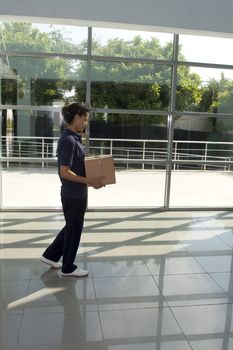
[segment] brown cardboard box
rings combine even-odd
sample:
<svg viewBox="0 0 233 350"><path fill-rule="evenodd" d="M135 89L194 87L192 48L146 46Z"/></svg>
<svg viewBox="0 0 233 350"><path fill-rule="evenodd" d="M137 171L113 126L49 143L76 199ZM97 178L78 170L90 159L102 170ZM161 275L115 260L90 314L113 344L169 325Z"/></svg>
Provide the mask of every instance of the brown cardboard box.
<svg viewBox="0 0 233 350"><path fill-rule="evenodd" d="M115 172L114 164L112 156L106 155L102 155L104 156L85 157L85 162L86 176L90 178L100 177L104 177L103 181L102 181L104 185L114 184L116 183Z"/></svg>

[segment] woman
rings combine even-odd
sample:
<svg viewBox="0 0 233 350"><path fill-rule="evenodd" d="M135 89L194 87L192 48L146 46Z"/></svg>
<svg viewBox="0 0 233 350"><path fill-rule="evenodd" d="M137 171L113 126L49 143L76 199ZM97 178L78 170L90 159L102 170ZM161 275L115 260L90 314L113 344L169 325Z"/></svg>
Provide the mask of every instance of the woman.
<svg viewBox="0 0 233 350"><path fill-rule="evenodd" d="M84 219L87 203L87 184L97 189L104 187L100 178L89 179L85 175L85 167L84 163L85 153L80 134L83 132L87 125L89 116L89 111L86 107L79 103L73 103L68 106L63 107L62 112L64 119L68 126L63 131L60 138L57 151L58 157L58 172L62 184L61 189L61 196L62 206L66 224L49 247L44 252L40 260L54 268L58 268L62 267L62 275L80 277L88 275L88 271L78 268L74 263L82 232ZM62 264L58 261L63 256Z"/></svg>

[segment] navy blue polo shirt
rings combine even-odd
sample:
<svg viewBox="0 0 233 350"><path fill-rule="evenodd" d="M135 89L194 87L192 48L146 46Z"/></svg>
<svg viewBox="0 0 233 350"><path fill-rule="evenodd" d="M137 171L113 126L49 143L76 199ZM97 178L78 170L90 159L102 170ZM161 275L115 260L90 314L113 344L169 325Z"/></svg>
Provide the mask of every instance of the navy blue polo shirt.
<svg viewBox="0 0 233 350"><path fill-rule="evenodd" d="M58 163L58 173L62 184L61 187L61 197L66 198L87 198L87 185L85 184L73 182L61 178L60 173L60 165L69 166L71 171L80 176L86 177L85 170L85 163L84 165L85 152L84 148L82 144L81 137L79 134L72 131L66 128L63 131L59 140L57 149Z"/></svg>

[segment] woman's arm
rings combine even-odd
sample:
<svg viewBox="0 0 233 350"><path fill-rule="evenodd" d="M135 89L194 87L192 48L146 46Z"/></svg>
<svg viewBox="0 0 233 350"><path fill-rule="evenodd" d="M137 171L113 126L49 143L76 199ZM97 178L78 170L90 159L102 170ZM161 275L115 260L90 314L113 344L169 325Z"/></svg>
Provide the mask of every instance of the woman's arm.
<svg viewBox="0 0 233 350"><path fill-rule="evenodd" d="M71 171L69 166L66 166L60 165L60 174L61 178L62 178L69 181L89 185L95 188L96 189L98 189L104 186L102 182L102 178L99 177L91 179L86 177L80 176Z"/></svg>

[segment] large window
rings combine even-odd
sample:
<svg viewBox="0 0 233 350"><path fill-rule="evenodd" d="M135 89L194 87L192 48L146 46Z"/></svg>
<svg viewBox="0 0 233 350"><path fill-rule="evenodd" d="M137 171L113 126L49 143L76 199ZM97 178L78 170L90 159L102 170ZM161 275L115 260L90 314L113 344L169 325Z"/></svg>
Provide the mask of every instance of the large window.
<svg viewBox="0 0 233 350"><path fill-rule="evenodd" d="M233 44L233 40L228 38L221 38L215 37L203 36L179 35L180 53L179 59L191 62L207 63L225 65L232 65Z"/></svg>
<svg viewBox="0 0 233 350"><path fill-rule="evenodd" d="M92 51L93 55L106 56L110 56L125 57L154 59L167 60L171 60L173 52L173 35L165 33L156 33L152 32L140 31L100 28L93 28L93 36Z"/></svg>
<svg viewBox="0 0 233 350"><path fill-rule="evenodd" d="M89 205L93 207L98 203L98 206L109 207L163 207L165 185L167 145L167 133L160 130L166 130L167 126L167 116L127 114L102 114L98 113L93 115L90 125L90 132L95 129L96 137L90 139L89 147L91 155L112 154L115 160L117 186L107 186L101 193L92 189L89 190ZM156 132L157 134L156 141L150 136ZM151 196L151 191L157 194Z"/></svg>
<svg viewBox="0 0 233 350"><path fill-rule="evenodd" d="M175 122L175 128L173 150L173 162L174 160L172 175L170 205L176 207L216 207L216 204L222 207L230 207L233 194L232 166L231 161L233 157L233 118L220 116L213 117L187 116L178 118Z"/></svg>
<svg viewBox="0 0 233 350"><path fill-rule="evenodd" d="M91 82L91 104L94 108L99 107L123 109L159 110L168 110L170 103L171 79L171 67L158 65L137 63L131 63L117 62L113 63L105 62L98 62L92 61Z"/></svg>
<svg viewBox="0 0 233 350"><path fill-rule="evenodd" d="M1 22L0 71L1 125L2 207L59 207L59 183L56 166L56 145L61 131L64 127L60 111L63 104L78 100L91 106L90 123L84 140L87 152L92 155L113 154L116 166L117 184L100 191L89 190L89 207L178 207L218 207L231 205L228 199L232 167L233 123L233 67L230 60L233 44L231 39L129 30L111 28L91 28L68 25L33 23ZM213 196L213 183L217 184L219 195ZM197 196L197 191L202 191L203 196ZM51 191L51 196L43 195ZM35 184L40 182L41 189ZM28 184L28 191L23 191ZM13 200L14 194L19 199ZM14 178L18 179L16 187Z"/></svg>
<svg viewBox="0 0 233 350"><path fill-rule="evenodd" d="M178 68L176 103L176 107L177 111L190 111L195 112L218 113L233 113L233 98L232 100L233 92L233 69L207 68L199 68L192 66L180 66Z"/></svg>
<svg viewBox="0 0 233 350"><path fill-rule="evenodd" d="M2 77L1 84L2 100L2 104L31 105L52 105L57 101L64 101L69 96L75 99L85 100L86 76L86 62L81 62L77 60L66 59L54 57L55 58L43 58L27 57L23 56L17 57L9 56L9 65L15 73L15 77L13 78Z"/></svg>
<svg viewBox="0 0 233 350"><path fill-rule="evenodd" d="M10 22L5 22L1 24L2 37L1 50L5 48L7 52L12 52L45 53L70 54L80 54L87 53L87 45L86 47L88 32L88 28L75 26L51 24L34 23L31 25L30 23Z"/></svg>

